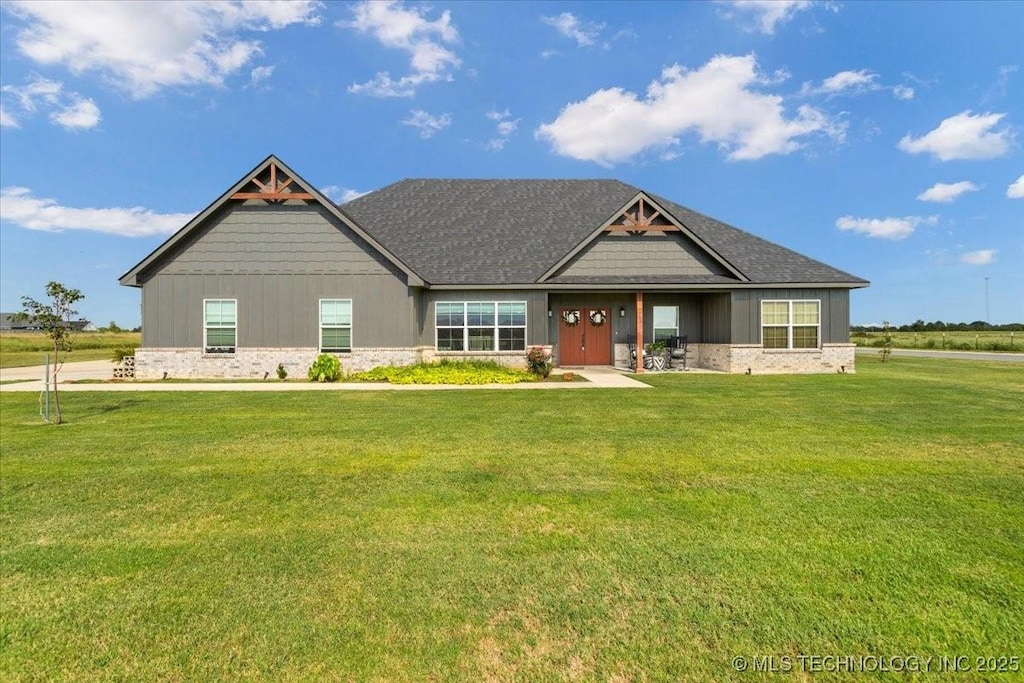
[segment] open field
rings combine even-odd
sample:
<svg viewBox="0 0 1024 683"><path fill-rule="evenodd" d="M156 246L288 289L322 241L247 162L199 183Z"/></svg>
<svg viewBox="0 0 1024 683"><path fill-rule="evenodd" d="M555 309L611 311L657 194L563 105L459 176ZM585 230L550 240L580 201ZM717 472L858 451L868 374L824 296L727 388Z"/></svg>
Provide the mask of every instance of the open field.
<svg viewBox="0 0 1024 683"><path fill-rule="evenodd" d="M818 655L943 656L1010 657L1024 654L1024 381L1019 367L957 361L864 358L856 375L800 376L648 375L653 391L522 392L501 391L333 393L67 393L62 399L68 424L58 428L39 425L35 395L1 395L0 679L19 680L276 680L433 681L527 680L710 681L739 679L732 657ZM870 680L906 680L904 674L882 673ZM748 670L741 680L778 679ZM825 672L814 680L849 678Z"/></svg>
<svg viewBox="0 0 1024 683"><path fill-rule="evenodd" d="M44 364L44 355L52 350L51 343L42 332L5 332L0 333L0 368L25 367ZM142 334L130 332L119 333L97 332L75 333L74 350L66 359L70 362L110 359L113 348L124 346L138 347Z"/></svg>
<svg viewBox="0 0 1024 683"><path fill-rule="evenodd" d="M892 332L894 344L897 348L946 350L1024 352L1024 332L996 331L952 331L944 332L931 331L927 332ZM879 332L851 332L850 341L860 346L880 346L883 334Z"/></svg>

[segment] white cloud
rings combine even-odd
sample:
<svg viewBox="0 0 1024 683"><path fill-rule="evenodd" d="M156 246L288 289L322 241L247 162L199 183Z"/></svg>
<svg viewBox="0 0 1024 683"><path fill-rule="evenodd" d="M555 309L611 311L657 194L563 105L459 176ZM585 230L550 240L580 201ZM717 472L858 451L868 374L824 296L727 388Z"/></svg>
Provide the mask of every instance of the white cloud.
<svg viewBox="0 0 1024 683"><path fill-rule="evenodd" d="M989 264L995 261L995 256L998 252L993 249L983 249L962 254L960 258L961 262L968 265L984 265Z"/></svg>
<svg viewBox="0 0 1024 683"><path fill-rule="evenodd" d="M873 88L878 75L864 69L856 71L842 71L826 79L822 82L821 91L828 93L837 93L849 90L853 90L858 91Z"/></svg>
<svg viewBox="0 0 1024 683"><path fill-rule="evenodd" d="M140 207L126 208L77 208L60 206L55 199L33 197L30 189L18 187L0 189L0 220L7 221L26 229L51 232L61 232L67 230L84 230L131 237L171 234L179 229L194 217L193 213L161 214Z"/></svg>
<svg viewBox="0 0 1024 683"><path fill-rule="evenodd" d="M918 225L934 225L938 220L936 216L927 217L909 216L900 218L894 217L880 218L856 218L848 215L837 219L836 225L840 230L861 233L873 238L896 240L901 240L912 234Z"/></svg>
<svg viewBox="0 0 1024 683"><path fill-rule="evenodd" d="M894 86L892 90L893 94L896 99L906 101L911 100L915 97L915 92L914 88L907 86L900 85L898 86Z"/></svg>
<svg viewBox="0 0 1024 683"><path fill-rule="evenodd" d="M564 12L555 17L545 16L541 18L542 22L554 28L562 35L576 41L578 47L582 47L594 45L605 25L580 21L576 16L569 12Z"/></svg>
<svg viewBox="0 0 1024 683"><path fill-rule="evenodd" d="M937 128L920 137L915 138L908 134L899 141L897 148L911 154L930 153L942 161L961 159L971 159L975 160L996 158L1004 155L1009 151L1013 140L1013 131L1009 127L996 131L992 130L1006 114L1000 113L991 113L972 115L969 110L943 120Z"/></svg>
<svg viewBox="0 0 1024 683"><path fill-rule="evenodd" d="M21 86L7 85L0 87L0 96L6 95L9 102L19 110L19 115L32 115L41 110L48 110L50 121L69 130L94 128L99 122L101 117L99 108L94 101L75 92L64 90L63 83L35 76L32 80ZM5 107L4 126L19 127L19 119Z"/></svg>
<svg viewBox="0 0 1024 683"><path fill-rule="evenodd" d="M421 139L429 139L452 123L452 117L448 112L436 117L422 110L412 110L409 117L401 121L402 124L411 126L418 129Z"/></svg>
<svg viewBox="0 0 1024 683"><path fill-rule="evenodd" d="M339 23L338 25L372 35L385 47L406 51L409 55L411 73L396 80L386 71L377 73L373 79L364 83L349 85L348 92L358 94L363 93L380 97L412 97L419 85L440 80L453 80L449 71L461 65L461 60L444 45L458 42L458 32L451 22L450 11L444 11L439 19L433 21L426 19L427 8L405 8L401 3L391 0L386 2L366 0L352 7L353 21Z"/></svg>
<svg viewBox="0 0 1024 683"><path fill-rule="evenodd" d="M727 19L739 14L754 22L754 26L749 30L755 30L767 35L772 35L778 26L791 20L797 13L809 9L812 4L809 0L724 0L722 4L728 4L732 9L724 14Z"/></svg>
<svg viewBox="0 0 1024 683"><path fill-rule="evenodd" d="M976 191L979 189L973 182L967 181L962 181L954 183L937 183L917 196L917 200L942 203L949 203L968 192Z"/></svg>
<svg viewBox="0 0 1024 683"><path fill-rule="evenodd" d="M319 189L323 194L336 203L343 204L369 193L334 185L330 185Z"/></svg>
<svg viewBox="0 0 1024 683"><path fill-rule="evenodd" d="M660 78L650 84L644 97L617 87L598 90L582 101L567 105L553 122L540 125L535 134L537 138L547 140L558 154L607 166L628 160L648 149L664 150L678 144L680 135L694 131L703 142L716 143L731 160L752 160L771 154L787 154L801 147L799 139L819 132L842 140L846 126L830 120L823 112L807 105L798 107L795 117L786 118L782 96L757 92L769 80L758 73L755 56L728 56L718 55L698 70L689 71L677 65L664 69Z"/></svg>
<svg viewBox="0 0 1024 683"><path fill-rule="evenodd" d="M251 85L254 87L259 87L267 81L272 75L276 67L273 65L264 65L253 68L250 73Z"/></svg>
<svg viewBox="0 0 1024 683"><path fill-rule="evenodd" d="M78 98L70 104L50 114L50 120L66 129L87 129L95 127L101 119L100 109L91 99L83 98Z"/></svg>
<svg viewBox="0 0 1024 683"><path fill-rule="evenodd" d="M560 51L547 49L540 52L540 57L545 60L562 54Z"/></svg>
<svg viewBox="0 0 1024 683"><path fill-rule="evenodd" d="M20 1L8 3L7 9L22 21L14 41L24 55L40 64L64 66L77 75L91 70L103 74L108 82L138 98L146 97L165 87L204 85L218 86L262 51L260 41L239 39L240 32L266 32L298 23L316 25L319 21L316 11L320 4L309 0L289 2L197 1L190 2L34 2Z"/></svg>
<svg viewBox="0 0 1024 683"><path fill-rule="evenodd" d="M7 127L16 128L20 127L16 118L12 115L0 104L0 127Z"/></svg>
<svg viewBox="0 0 1024 683"><path fill-rule="evenodd" d="M510 138L517 130L520 119L513 119L510 110L506 109L501 112L496 110L492 110L486 113L486 117L496 123L496 127L497 137L488 141L485 146L488 149L495 151L501 151L504 147Z"/></svg>
<svg viewBox="0 0 1024 683"><path fill-rule="evenodd" d="M1006 192L1007 198L1016 199L1024 198L1024 175L1021 175L1018 179L1009 185Z"/></svg>

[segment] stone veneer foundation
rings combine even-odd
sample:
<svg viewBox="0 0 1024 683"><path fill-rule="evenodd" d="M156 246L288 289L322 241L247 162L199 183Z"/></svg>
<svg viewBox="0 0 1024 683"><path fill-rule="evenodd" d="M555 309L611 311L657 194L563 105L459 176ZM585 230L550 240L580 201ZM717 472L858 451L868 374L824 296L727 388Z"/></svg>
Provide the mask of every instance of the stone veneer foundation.
<svg viewBox="0 0 1024 683"><path fill-rule="evenodd" d="M839 344L825 344L819 349L796 350L782 349L765 349L760 345L738 345L701 343L688 345L687 367L699 368L737 374L747 373L756 374L801 374L842 372L855 373L855 345L847 343ZM629 368L628 344L615 344L615 366Z"/></svg>
<svg viewBox="0 0 1024 683"><path fill-rule="evenodd" d="M135 353L135 378L140 379L161 379L165 375L170 378L263 378L266 373L275 378L278 364L283 364L290 378L305 378L309 368L320 353L317 348L238 348L233 354L206 354L196 348L138 348ZM359 348L347 353L336 353L344 373L360 372L381 366L397 366L451 359L492 360L513 367L526 368L525 351L503 352L438 352L432 347L413 347L409 348Z"/></svg>

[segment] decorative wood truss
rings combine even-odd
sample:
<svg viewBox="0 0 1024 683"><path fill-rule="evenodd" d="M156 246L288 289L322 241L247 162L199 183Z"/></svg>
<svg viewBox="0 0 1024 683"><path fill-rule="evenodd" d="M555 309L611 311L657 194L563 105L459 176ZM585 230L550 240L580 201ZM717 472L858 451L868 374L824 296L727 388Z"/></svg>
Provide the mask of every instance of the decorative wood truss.
<svg viewBox="0 0 1024 683"><path fill-rule="evenodd" d="M666 217L654 206L650 202L646 202L644 197L640 196L637 201L619 215L604 229L608 232L627 232L631 233L681 231L679 227Z"/></svg>
<svg viewBox="0 0 1024 683"><path fill-rule="evenodd" d="M292 185L293 179L280 170L275 162L271 161L267 168L257 174L237 192L231 195L231 199L244 200L256 199L276 203L291 200L312 200L315 196Z"/></svg>

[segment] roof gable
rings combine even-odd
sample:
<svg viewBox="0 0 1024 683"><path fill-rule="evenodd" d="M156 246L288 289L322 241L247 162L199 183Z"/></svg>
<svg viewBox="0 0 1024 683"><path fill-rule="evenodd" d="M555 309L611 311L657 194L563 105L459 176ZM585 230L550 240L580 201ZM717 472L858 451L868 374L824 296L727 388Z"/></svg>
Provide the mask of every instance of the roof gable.
<svg viewBox="0 0 1024 683"><path fill-rule="evenodd" d="M696 253L692 248L687 250L690 256L699 260L709 260L720 267L729 275L740 281L749 281L742 273L710 247L699 237L680 223L654 199L642 191L638 191L635 195L606 220L585 239L562 257L537 280L541 282L547 281L557 273L562 272L568 263L586 249L594 245L596 240L604 234L611 233L640 235L651 233L662 235L669 233L680 233L687 246L696 246ZM717 274L712 267L706 272ZM638 278L643 276L637 272Z"/></svg>
<svg viewBox="0 0 1024 683"><path fill-rule="evenodd" d="M288 205L313 203L322 206L334 217L354 232L388 261L404 273L411 285L423 284L422 279L404 263L371 236L352 219L275 156L270 155L178 231L118 279L121 285L141 286L143 276L148 269L173 257L187 243L187 239L197 231L224 206L230 201L253 202L263 205L269 204Z"/></svg>

